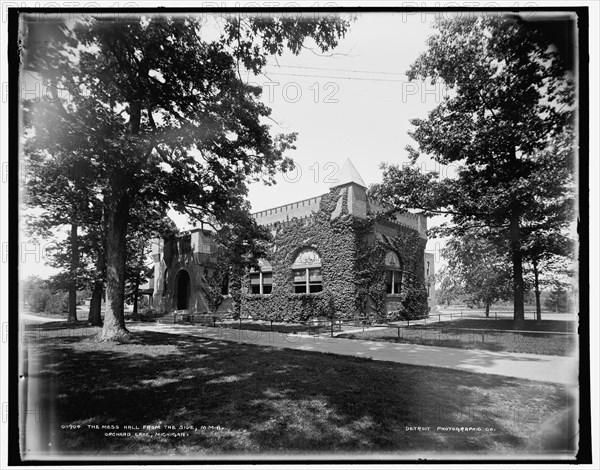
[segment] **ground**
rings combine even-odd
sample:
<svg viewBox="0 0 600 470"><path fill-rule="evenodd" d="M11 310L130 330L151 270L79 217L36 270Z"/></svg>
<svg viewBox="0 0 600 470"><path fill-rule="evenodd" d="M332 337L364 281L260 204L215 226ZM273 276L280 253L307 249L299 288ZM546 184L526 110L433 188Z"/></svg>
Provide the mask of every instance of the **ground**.
<svg viewBox="0 0 600 470"><path fill-rule="evenodd" d="M164 454L188 456L277 453L381 453L392 457L416 451L421 457L451 452L461 454L514 455L572 450L574 432L568 416L573 414L574 397L566 386L455 370L416 366L196 337L143 331L135 333L133 343L96 343L97 328L85 327L68 331L58 322L42 326L45 332L28 338L29 374L28 387L39 389L41 408L52 410L52 420L42 420L41 428L28 443L34 450L37 439L43 453L51 443L54 450L112 455L116 453L157 455ZM188 436L162 436L142 430L144 425L162 426L191 427L180 431ZM139 432L143 435L127 437L107 436L105 432ZM93 425L120 426L119 430L93 429ZM141 429L123 430L124 425L136 426Z"/></svg>
<svg viewBox="0 0 600 470"><path fill-rule="evenodd" d="M371 328L366 330L340 334L339 337L352 339L386 341L457 348L464 349L477 349L545 355L570 356L577 350L578 342L576 333L577 323L558 320L543 320L539 322L532 320L526 320L523 325L521 333L513 333L513 321L508 319L465 319L406 326L399 328Z"/></svg>

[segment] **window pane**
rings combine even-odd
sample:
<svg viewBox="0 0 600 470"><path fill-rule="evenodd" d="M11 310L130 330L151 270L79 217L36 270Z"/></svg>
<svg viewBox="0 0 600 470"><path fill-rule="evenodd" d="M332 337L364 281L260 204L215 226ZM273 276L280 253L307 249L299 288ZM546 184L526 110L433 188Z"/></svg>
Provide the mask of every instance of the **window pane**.
<svg viewBox="0 0 600 470"><path fill-rule="evenodd" d="M394 292L399 294L400 292L401 294L402 278L402 272L400 271L395 271L395 281Z"/></svg>
<svg viewBox="0 0 600 470"><path fill-rule="evenodd" d="M299 283L306 282L306 269L302 269L298 270L294 270L293 272L294 276L294 283Z"/></svg>
<svg viewBox="0 0 600 470"><path fill-rule="evenodd" d="M260 283L260 274L258 273L251 273L250 276L250 283L252 286L257 285L257 287Z"/></svg>
<svg viewBox="0 0 600 470"><path fill-rule="evenodd" d="M320 284L311 284L310 287L310 293L322 292L322 285Z"/></svg>
<svg viewBox="0 0 600 470"><path fill-rule="evenodd" d="M386 280L385 278L386 286L386 293L388 294L392 294L393 292L392 277L392 271L387 270L385 274Z"/></svg>
<svg viewBox="0 0 600 470"><path fill-rule="evenodd" d="M271 294L272 290L272 286L270 285L264 285L263 288L263 294Z"/></svg>
<svg viewBox="0 0 600 470"><path fill-rule="evenodd" d="M254 294L260 294L260 286L258 285L252 285L251 288L251 293Z"/></svg>
<svg viewBox="0 0 600 470"><path fill-rule="evenodd" d="M309 269L309 282L312 283L321 283L322 281L322 275L321 268L311 268L313 269Z"/></svg>
<svg viewBox="0 0 600 470"><path fill-rule="evenodd" d="M306 285L304 284L297 284L299 285L295 285L295 293L306 293Z"/></svg>
<svg viewBox="0 0 600 470"><path fill-rule="evenodd" d="M266 272L264 273L263 274L263 286L272 285L272 272Z"/></svg>

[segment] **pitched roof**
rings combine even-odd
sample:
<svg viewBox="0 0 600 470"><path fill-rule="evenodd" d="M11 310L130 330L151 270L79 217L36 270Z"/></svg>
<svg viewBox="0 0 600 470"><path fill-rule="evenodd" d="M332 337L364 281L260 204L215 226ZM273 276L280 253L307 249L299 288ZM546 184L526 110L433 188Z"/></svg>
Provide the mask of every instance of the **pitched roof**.
<svg viewBox="0 0 600 470"><path fill-rule="evenodd" d="M350 159L347 159L340 170L337 175L334 176L338 182L331 186L335 187L352 183L354 183L364 188L368 187L367 186L353 164Z"/></svg>

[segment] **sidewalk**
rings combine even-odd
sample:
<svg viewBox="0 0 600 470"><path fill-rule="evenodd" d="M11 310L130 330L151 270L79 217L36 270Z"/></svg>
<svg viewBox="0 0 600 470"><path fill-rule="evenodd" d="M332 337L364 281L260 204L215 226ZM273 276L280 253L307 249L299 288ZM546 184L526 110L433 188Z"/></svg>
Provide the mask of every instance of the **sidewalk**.
<svg viewBox="0 0 600 470"><path fill-rule="evenodd" d="M553 356L452 348L399 343L344 339L335 337L312 336L261 331L228 329L188 325L141 323L128 323L131 331L141 330L177 334L184 334L198 337L255 344L265 346L337 354L412 365L440 367L478 373L498 375L538 381L574 385L578 384L578 359L573 357Z"/></svg>

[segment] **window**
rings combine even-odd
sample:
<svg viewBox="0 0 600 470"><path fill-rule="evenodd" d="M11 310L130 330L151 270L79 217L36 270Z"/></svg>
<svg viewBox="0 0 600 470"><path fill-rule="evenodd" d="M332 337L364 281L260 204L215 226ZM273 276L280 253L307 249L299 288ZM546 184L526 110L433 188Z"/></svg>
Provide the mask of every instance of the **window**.
<svg viewBox="0 0 600 470"><path fill-rule="evenodd" d="M271 294L272 290L272 272L263 272L262 270L258 272L250 272L250 294Z"/></svg>
<svg viewBox="0 0 600 470"><path fill-rule="evenodd" d="M386 294L400 294L402 287L402 266L399 257L393 252L391 251L386 254L385 261L385 266Z"/></svg>
<svg viewBox="0 0 600 470"><path fill-rule="evenodd" d="M303 249L298 254L292 267L293 275L294 293L316 293L323 291L323 283L321 263L321 259L319 255L315 250L309 249Z"/></svg>

